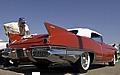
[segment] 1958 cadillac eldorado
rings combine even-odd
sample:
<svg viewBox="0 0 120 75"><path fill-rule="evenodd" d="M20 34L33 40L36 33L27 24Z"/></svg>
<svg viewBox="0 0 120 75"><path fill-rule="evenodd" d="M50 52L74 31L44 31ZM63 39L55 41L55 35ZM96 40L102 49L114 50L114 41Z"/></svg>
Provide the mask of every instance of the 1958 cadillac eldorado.
<svg viewBox="0 0 120 75"><path fill-rule="evenodd" d="M71 64L76 71L87 71L92 63L101 62L109 62L107 63L111 66L113 66L115 65L115 61L117 57L116 49L111 46L108 45L103 42L102 34L87 28L80 28L66 29L62 28L50 23L46 22L44 24L48 32L48 34L42 34L32 35L31 33L30 37L23 38L25 37L18 34L15 34L8 32L9 34L8 36L10 41L12 41L8 44L8 48L6 49L10 49L9 56L9 58L13 60L20 61L24 59L28 59L28 60L38 64L44 64L46 63L50 65L50 64L57 63L59 64L64 63Z"/></svg>

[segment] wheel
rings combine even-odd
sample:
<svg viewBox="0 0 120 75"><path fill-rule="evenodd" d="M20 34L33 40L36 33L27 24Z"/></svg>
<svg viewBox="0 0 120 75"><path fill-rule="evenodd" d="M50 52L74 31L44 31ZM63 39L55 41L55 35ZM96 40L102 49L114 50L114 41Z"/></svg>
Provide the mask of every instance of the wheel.
<svg viewBox="0 0 120 75"><path fill-rule="evenodd" d="M89 70L90 62L90 56L88 52L86 52L82 53L82 54L76 63L74 64L73 69L75 72L87 72L88 68Z"/></svg>
<svg viewBox="0 0 120 75"><path fill-rule="evenodd" d="M111 62L108 62L109 66L115 66L116 59L115 55L115 53Z"/></svg>

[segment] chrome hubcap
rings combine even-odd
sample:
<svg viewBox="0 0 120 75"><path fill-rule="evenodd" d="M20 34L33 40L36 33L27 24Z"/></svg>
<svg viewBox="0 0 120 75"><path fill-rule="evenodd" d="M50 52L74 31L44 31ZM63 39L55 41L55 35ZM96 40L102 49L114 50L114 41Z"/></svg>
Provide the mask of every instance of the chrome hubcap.
<svg viewBox="0 0 120 75"><path fill-rule="evenodd" d="M90 62L90 58L88 53L83 53L81 57L81 65L84 70L87 70L89 68Z"/></svg>
<svg viewBox="0 0 120 75"><path fill-rule="evenodd" d="M115 63L115 54L113 59L114 65Z"/></svg>

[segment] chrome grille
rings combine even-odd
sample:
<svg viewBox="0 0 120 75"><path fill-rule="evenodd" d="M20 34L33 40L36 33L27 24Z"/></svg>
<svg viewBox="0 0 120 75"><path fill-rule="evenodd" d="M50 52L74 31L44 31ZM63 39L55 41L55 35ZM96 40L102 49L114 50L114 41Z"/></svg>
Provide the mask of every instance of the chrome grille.
<svg viewBox="0 0 120 75"><path fill-rule="evenodd" d="M23 49L18 49L16 50L17 54L17 57L24 57L24 54Z"/></svg>
<svg viewBox="0 0 120 75"><path fill-rule="evenodd" d="M47 57L51 54L48 52L47 51L47 50L37 48L33 48L35 49L32 49L32 56L35 57Z"/></svg>

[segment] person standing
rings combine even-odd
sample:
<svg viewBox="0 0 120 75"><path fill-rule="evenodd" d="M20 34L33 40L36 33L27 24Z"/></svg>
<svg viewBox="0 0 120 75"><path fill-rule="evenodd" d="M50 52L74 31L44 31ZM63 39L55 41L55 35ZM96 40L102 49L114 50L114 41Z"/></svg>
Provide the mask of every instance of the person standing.
<svg viewBox="0 0 120 75"><path fill-rule="evenodd" d="M24 18L19 18L18 22L13 22L5 23L4 26L5 34L8 35L8 33L17 34L19 34L23 36L26 35L30 35L30 32L28 26L25 21Z"/></svg>
<svg viewBox="0 0 120 75"><path fill-rule="evenodd" d="M30 32L28 26L27 26L24 18L19 18L18 25L20 33L20 35L24 36L25 35L30 35Z"/></svg>

